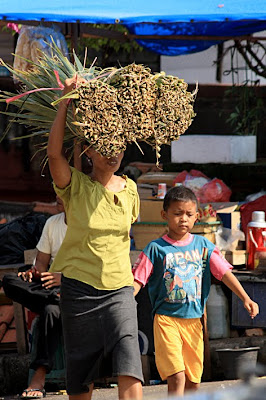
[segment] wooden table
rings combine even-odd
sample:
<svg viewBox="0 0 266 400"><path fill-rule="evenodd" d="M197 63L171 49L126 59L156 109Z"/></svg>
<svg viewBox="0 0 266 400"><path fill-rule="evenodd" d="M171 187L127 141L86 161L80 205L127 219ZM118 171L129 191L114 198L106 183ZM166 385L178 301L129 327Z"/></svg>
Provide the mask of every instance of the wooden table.
<svg viewBox="0 0 266 400"><path fill-rule="evenodd" d="M16 330L16 334L17 348L18 354L22 355L28 353L28 348L27 333L25 316L24 307L20 304L16 302L13 302L14 312L14 318ZM21 264L0 265L0 279L2 279L4 275L11 273L18 273L18 269L26 264L21 263Z"/></svg>

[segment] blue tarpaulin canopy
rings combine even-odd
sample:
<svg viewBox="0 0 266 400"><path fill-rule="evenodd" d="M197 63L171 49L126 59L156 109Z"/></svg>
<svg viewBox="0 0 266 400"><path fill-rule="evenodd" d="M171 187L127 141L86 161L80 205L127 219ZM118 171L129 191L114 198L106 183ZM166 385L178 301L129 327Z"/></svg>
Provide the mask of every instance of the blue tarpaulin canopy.
<svg viewBox="0 0 266 400"><path fill-rule="evenodd" d="M138 42L152 51L166 55L175 55L186 54L201 51L221 41L218 37L233 37L252 34L266 29L266 0L151 0L43 0L0 0L0 18L9 21L40 21L94 23L103 23L107 24L120 23L126 26L130 33L141 37ZM194 40L176 40L176 36L192 36ZM152 38L144 39L143 35L147 35ZM196 37L202 37L198 41ZM175 36L174 40L171 36Z"/></svg>

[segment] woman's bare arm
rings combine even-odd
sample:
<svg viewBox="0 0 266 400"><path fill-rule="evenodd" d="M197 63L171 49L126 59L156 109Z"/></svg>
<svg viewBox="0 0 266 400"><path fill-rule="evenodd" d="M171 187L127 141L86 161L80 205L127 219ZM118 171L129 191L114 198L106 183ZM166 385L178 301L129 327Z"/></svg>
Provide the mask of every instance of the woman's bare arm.
<svg viewBox="0 0 266 400"><path fill-rule="evenodd" d="M59 103L59 107L54 121L50 132L48 141L47 154L49 162L49 166L50 172L55 183L59 188L63 188L67 186L70 182L71 178L71 171L68 162L63 153L63 141L65 132L65 128L67 112L67 108L68 100L63 100ZM73 90L75 83L75 78L65 80L65 85L64 94L66 94Z"/></svg>

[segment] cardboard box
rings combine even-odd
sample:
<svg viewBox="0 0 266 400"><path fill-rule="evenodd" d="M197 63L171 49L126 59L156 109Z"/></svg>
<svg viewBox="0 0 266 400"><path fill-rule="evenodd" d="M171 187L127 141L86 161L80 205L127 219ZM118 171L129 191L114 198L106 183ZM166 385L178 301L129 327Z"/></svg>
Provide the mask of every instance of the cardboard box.
<svg viewBox="0 0 266 400"><path fill-rule="evenodd" d="M235 250L233 251L222 251L222 253L227 261L232 265L234 266L241 265L245 265L246 261L246 251L244 250Z"/></svg>
<svg viewBox="0 0 266 400"><path fill-rule="evenodd" d="M166 183L168 187L172 187L174 179L178 176L178 172L149 172L145 174L142 174L137 180L137 184L144 184L142 183L149 184L154 184L158 185L160 183Z"/></svg>
<svg viewBox="0 0 266 400"><path fill-rule="evenodd" d="M136 250L143 250L148 243L153 240L157 239L167 233L168 229L167 228L167 224L165 223L160 223L138 222L132 225L132 233L134 238L135 246Z"/></svg>
<svg viewBox="0 0 266 400"><path fill-rule="evenodd" d="M230 213L236 210L239 205L239 203L237 202L211 202L212 205L215 211L216 210L218 212L223 212ZM211 203L202 203L199 205L203 208L209 204Z"/></svg>
<svg viewBox="0 0 266 400"><path fill-rule="evenodd" d="M215 233L197 233L197 234L202 236L209 240L211 242L215 244L216 242L215 237Z"/></svg>
<svg viewBox="0 0 266 400"><path fill-rule="evenodd" d="M215 233L216 233L219 226L220 226L220 222L218 221L214 221L212 222L207 223L203 222L199 222L195 224L191 231L192 234L198 234L205 237L213 243L215 244L216 240L215 239Z"/></svg>
<svg viewBox="0 0 266 400"><path fill-rule="evenodd" d="M161 216L161 211L163 208L163 200L159 200L155 199L141 199L140 204L140 212L138 222L162 222L164 221ZM217 215L223 224L224 227L228 227L231 229L239 230L240 220L240 211L232 211L232 208L224 208L224 207L220 209L223 211L220 215L220 211L217 210ZM215 223L216 219L212 220L210 219L202 222L210 222L210 224L201 224L208 230L212 229L213 230L216 225ZM225 225L224 222L226 217L228 221ZM219 227L220 221L216 222ZM227 204L225 203L218 203L221 204ZM236 209L236 206L232 207ZM220 218L220 216L225 218Z"/></svg>
<svg viewBox="0 0 266 400"><path fill-rule="evenodd" d="M140 200L145 199L152 199L157 193L158 187L157 185L143 184L137 184L137 188L140 199Z"/></svg>
<svg viewBox="0 0 266 400"><path fill-rule="evenodd" d="M234 211L231 213L217 213L217 214L219 218L222 222L224 227L233 230L241 230L241 218L240 211Z"/></svg>
<svg viewBox="0 0 266 400"><path fill-rule="evenodd" d="M141 221L143 222L138 222L132 225L132 233L134 238L135 246L136 250L143 250L146 245L151 241L160 238L168 232L167 222L145 222ZM196 223L191 232L192 233L201 235L205 237L213 243L215 243L215 233L217 230L220 222L211 224Z"/></svg>
<svg viewBox="0 0 266 400"><path fill-rule="evenodd" d="M197 234L197 233L201 234L210 233L215 233L220 225L221 224L220 221L215 221L209 223L199 222L195 224L191 231L191 233Z"/></svg>
<svg viewBox="0 0 266 400"><path fill-rule="evenodd" d="M236 210L238 206L238 203L230 202L226 203L217 203L216 207L214 202L213 205L217 212L217 215L222 222L224 227L227 228L234 230L240 230L241 228L241 218L240 211Z"/></svg>
<svg viewBox="0 0 266 400"><path fill-rule="evenodd" d="M141 199L140 204L140 211L139 215L138 222L166 222L162 219L161 215L161 211L163 208L163 200L149 200Z"/></svg>
<svg viewBox="0 0 266 400"><path fill-rule="evenodd" d="M131 250L130 253L130 257L131 265L133 266L136 262L141 252L140 250Z"/></svg>

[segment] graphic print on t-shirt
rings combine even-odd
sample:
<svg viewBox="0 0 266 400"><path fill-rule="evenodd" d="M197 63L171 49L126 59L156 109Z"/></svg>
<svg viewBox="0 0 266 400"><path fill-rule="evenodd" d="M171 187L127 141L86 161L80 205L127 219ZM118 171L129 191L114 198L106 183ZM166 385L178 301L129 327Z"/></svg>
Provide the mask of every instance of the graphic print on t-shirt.
<svg viewBox="0 0 266 400"><path fill-rule="evenodd" d="M196 302L196 299L201 299L201 288L203 269L203 262L207 255L205 247L201 256L197 250L183 252L169 253L165 256L164 281L167 295L165 301L172 303L181 303Z"/></svg>

